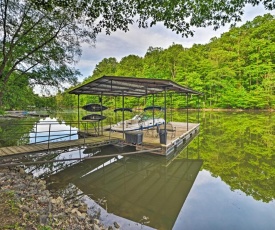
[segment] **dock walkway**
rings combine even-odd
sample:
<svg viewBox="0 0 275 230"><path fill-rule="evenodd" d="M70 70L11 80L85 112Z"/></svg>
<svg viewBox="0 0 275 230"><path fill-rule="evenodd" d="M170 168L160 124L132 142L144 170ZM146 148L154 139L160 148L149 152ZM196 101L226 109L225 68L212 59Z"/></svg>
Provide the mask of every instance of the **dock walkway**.
<svg viewBox="0 0 275 230"><path fill-rule="evenodd" d="M100 136L96 137L90 137L81 139L64 141L56 142L52 142L40 144L33 144L18 146L14 146L4 147L0 148L0 157L17 156L15 155L24 154L28 154L47 151L63 149L64 150L76 147L81 147L85 146L90 147L95 147L107 145L115 143L117 143L119 139L114 137Z"/></svg>

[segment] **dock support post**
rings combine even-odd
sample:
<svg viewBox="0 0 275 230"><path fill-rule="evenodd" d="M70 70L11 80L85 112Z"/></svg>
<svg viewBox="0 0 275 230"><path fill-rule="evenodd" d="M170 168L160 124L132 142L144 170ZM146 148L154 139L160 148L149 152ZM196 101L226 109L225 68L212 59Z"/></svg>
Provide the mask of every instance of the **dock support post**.
<svg viewBox="0 0 275 230"><path fill-rule="evenodd" d="M87 125L88 125L86 121L85 125L85 129L84 138L83 137L84 141L84 146L86 141L85 139L87 134L88 137L88 129Z"/></svg>
<svg viewBox="0 0 275 230"><path fill-rule="evenodd" d="M154 102L154 94L152 95L153 97L153 126L155 126L155 112L154 105L155 107Z"/></svg>
<svg viewBox="0 0 275 230"><path fill-rule="evenodd" d="M196 122L200 123L200 108L199 99L199 95L197 95L197 103L198 117L198 121Z"/></svg>
<svg viewBox="0 0 275 230"><path fill-rule="evenodd" d="M50 141L51 129L51 124L49 124L49 128L48 137L48 154L49 152Z"/></svg>
<svg viewBox="0 0 275 230"><path fill-rule="evenodd" d="M172 97L173 96L171 92L170 94L170 122L174 121L173 120L172 115L172 106L173 102Z"/></svg>
<svg viewBox="0 0 275 230"><path fill-rule="evenodd" d="M164 123L165 135L164 133L165 137L165 146L167 143L167 129L166 125L167 121L167 87L165 87L164 96L165 111L164 115L165 125Z"/></svg>
<svg viewBox="0 0 275 230"><path fill-rule="evenodd" d="M165 125L164 124L165 128L164 126L166 132L166 128L167 116L167 91L165 86L164 97L164 101L165 111L164 115Z"/></svg>
<svg viewBox="0 0 275 230"><path fill-rule="evenodd" d="M188 100L188 92L186 95L186 99L187 113L187 132L189 129L189 117L188 104L189 103Z"/></svg>
<svg viewBox="0 0 275 230"><path fill-rule="evenodd" d="M70 139L71 141L71 136L72 136L71 132L72 130L71 129L72 125L70 120Z"/></svg>
<svg viewBox="0 0 275 230"><path fill-rule="evenodd" d="M125 119L124 114L125 116L124 111L125 113L124 108L124 92L121 94L123 94L122 97L122 106L123 110L122 113L123 127L123 138L124 140L125 134L124 135L125 125L124 121Z"/></svg>
<svg viewBox="0 0 275 230"><path fill-rule="evenodd" d="M100 121L101 127L101 135L103 135L103 121L102 120ZM102 97L103 99L103 94L101 91L100 103L101 101L101 107L102 109L103 104L102 99L103 101ZM103 111L101 110L101 117L103 115ZM98 133L99 135L99 130Z"/></svg>
<svg viewBox="0 0 275 230"><path fill-rule="evenodd" d="M115 113L115 123L117 123L118 122L117 113ZM115 110L117 108L116 97L115 95Z"/></svg>
<svg viewBox="0 0 275 230"><path fill-rule="evenodd" d="M80 131L80 119L79 106L80 102L79 93L78 96L78 131Z"/></svg>
<svg viewBox="0 0 275 230"><path fill-rule="evenodd" d="M36 144L37 134L37 122L36 122L35 135L35 142Z"/></svg>

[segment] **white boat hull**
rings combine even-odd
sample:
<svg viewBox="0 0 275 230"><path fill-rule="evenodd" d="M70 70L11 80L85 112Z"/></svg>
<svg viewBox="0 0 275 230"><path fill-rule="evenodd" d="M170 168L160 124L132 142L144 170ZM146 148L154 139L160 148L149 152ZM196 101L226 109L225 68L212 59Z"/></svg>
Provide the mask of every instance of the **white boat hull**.
<svg viewBox="0 0 275 230"><path fill-rule="evenodd" d="M134 131L148 129L158 126L165 123L165 120L161 118L156 118L153 120L154 119L149 119L145 121L137 120L128 120L124 121L124 128L123 126L123 122L120 122L112 127L111 128L112 131L121 132Z"/></svg>

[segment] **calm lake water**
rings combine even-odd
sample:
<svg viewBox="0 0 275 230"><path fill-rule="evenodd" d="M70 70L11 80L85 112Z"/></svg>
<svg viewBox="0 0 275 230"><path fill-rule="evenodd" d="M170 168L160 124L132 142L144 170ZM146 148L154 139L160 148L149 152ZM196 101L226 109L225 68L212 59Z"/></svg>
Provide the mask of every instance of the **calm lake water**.
<svg viewBox="0 0 275 230"><path fill-rule="evenodd" d="M49 189L54 192L83 197L89 205L91 214L92 212L107 225L112 225L114 221L118 222L122 229L162 229L166 230L199 229L275 229L275 114L266 112L251 113L243 112L202 112L200 116L201 129L199 134L180 152L168 158L149 154L139 154L124 156L101 158L82 162L78 161L60 162L28 167L27 170L47 180ZM133 147L107 146L100 148L77 150L73 150L68 153L56 153L50 159L81 158L90 155L116 154L135 151ZM63 130L72 130L66 121L77 119L77 113L61 113L45 120L58 120ZM173 121L182 120L184 112L175 112L172 117ZM198 113L190 113L190 121L197 122ZM73 127L72 131L76 132L76 127ZM50 156L43 156L46 160Z"/></svg>

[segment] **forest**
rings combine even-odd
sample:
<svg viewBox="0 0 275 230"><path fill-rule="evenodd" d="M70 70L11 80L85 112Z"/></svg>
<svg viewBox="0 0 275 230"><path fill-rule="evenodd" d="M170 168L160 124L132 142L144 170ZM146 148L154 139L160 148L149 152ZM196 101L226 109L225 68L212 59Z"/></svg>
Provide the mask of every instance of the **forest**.
<svg viewBox="0 0 275 230"><path fill-rule="evenodd" d="M200 99L200 107L205 108L242 109L275 109L275 23L274 16L270 14L256 17L253 21L249 21L240 27L232 27L229 32L222 34L220 38L213 37L207 45L194 44L191 48L186 48L179 44L172 44L169 48L165 49L158 47L149 47L144 57L140 57L135 55L129 55L122 58L119 62L113 57L105 58L97 64L93 72L92 76L86 78L83 83L96 79L104 75L139 77L149 78L168 79L182 85L193 89L202 92L203 96ZM73 95L69 95L67 92L58 94L56 97L58 107L72 107L77 106L77 98ZM81 105L88 103L92 100L90 96L81 96ZM182 107L181 101L175 98L173 104L176 107ZM196 106L195 102L190 105ZM129 104L132 100L133 99L129 99Z"/></svg>
<svg viewBox="0 0 275 230"><path fill-rule="evenodd" d="M83 82L68 89L63 92L59 91L56 96L48 98L40 98L31 92L31 89L23 78L21 81L16 83L12 82L7 86L11 90L5 95L4 102L7 108L17 108L25 109L24 106L31 105L38 107L67 108L77 107L77 96L67 93L73 88L98 78L104 75L124 76L133 77L167 79L171 80L181 85L194 89L203 93L199 100L201 108L242 109L275 109L275 23L274 16L270 14L266 14L263 16L259 16L239 27L233 27L227 32L222 34L220 38L213 37L208 44L195 44L190 48L186 48L179 44L172 44L169 48L165 49L158 47L149 47L144 57L137 56L132 54L124 57L119 61L112 57L106 57L97 64L91 76L85 78ZM80 106L93 102L99 102L97 97L81 95L80 100ZM173 107L180 108L187 106L180 97L173 97ZM130 98L125 101L132 106L137 106L137 100ZM196 107L197 103L195 98L190 98L190 107ZM103 99L106 105L113 106L113 100Z"/></svg>

